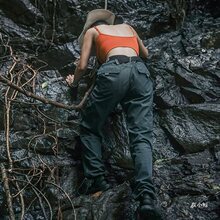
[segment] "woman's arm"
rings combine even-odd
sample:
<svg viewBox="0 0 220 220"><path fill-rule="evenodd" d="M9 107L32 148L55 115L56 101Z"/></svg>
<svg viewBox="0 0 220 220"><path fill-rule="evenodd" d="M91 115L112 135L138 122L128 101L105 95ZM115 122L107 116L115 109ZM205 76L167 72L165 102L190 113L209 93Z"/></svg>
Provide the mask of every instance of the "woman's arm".
<svg viewBox="0 0 220 220"><path fill-rule="evenodd" d="M140 36L136 36L138 37L138 41L140 52L140 57L145 58L143 59L147 58L148 54L148 50L144 45L142 41L139 37Z"/></svg>
<svg viewBox="0 0 220 220"><path fill-rule="evenodd" d="M88 62L91 52L93 42L94 36L95 38L95 33L93 29L89 29L85 34L82 46L80 58L75 70L74 75L71 75L71 74L67 76L66 80L69 85L74 84L72 85L77 85L81 78L85 72L87 68Z"/></svg>
<svg viewBox="0 0 220 220"><path fill-rule="evenodd" d="M142 41L135 30L131 27L133 31L133 32L137 38L138 40L139 47L140 53L140 57L145 58L147 58L148 54L148 50L144 45Z"/></svg>

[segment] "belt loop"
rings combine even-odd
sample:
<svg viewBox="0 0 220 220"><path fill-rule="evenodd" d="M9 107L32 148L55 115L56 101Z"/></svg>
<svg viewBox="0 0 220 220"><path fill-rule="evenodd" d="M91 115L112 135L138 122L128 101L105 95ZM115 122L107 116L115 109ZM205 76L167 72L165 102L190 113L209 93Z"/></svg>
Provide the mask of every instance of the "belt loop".
<svg viewBox="0 0 220 220"><path fill-rule="evenodd" d="M129 62L133 61L132 60L131 58L133 57L129 57Z"/></svg>
<svg viewBox="0 0 220 220"><path fill-rule="evenodd" d="M119 65L120 63L118 59L115 59L116 64Z"/></svg>

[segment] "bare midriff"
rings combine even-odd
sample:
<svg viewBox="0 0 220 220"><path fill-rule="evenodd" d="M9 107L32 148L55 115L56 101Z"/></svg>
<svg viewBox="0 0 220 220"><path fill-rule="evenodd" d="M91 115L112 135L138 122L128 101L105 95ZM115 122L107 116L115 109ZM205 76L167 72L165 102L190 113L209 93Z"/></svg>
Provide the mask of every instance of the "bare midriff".
<svg viewBox="0 0 220 220"><path fill-rule="evenodd" d="M129 57L136 56L137 56L137 54L135 50L131 48L123 47L116 47L118 48L114 48L108 53L106 58L108 59L109 57L117 55L124 55Z"/></svg>

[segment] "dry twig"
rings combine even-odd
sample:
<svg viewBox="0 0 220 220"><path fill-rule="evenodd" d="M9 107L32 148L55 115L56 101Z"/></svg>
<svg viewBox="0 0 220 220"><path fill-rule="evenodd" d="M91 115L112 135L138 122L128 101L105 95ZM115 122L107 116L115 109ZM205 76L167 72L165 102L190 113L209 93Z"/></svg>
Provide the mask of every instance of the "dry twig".
<svg viewBox="0 0 220 220"><path fill-rule="evenodd" d="M0 167L1 167L2 179L5 192L7 200L7 204L10 218L10 220L15 220L15 217L12 204L12 197L10 192L9 183L6 170L4 164L2 163L1 162Z"/></svg>

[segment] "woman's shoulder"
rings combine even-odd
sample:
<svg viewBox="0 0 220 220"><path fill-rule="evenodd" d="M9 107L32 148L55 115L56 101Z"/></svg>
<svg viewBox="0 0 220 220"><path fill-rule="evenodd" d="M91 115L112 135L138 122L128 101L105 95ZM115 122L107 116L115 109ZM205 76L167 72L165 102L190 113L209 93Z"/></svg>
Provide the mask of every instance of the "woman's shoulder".
<svg viewBox="0 0 220 220"><path fill-rule="evenodd" d="M131 29L134 30L134 29L131 25L127 23L125 23L121 24L113 25L119 28L127 29Z"/></svg>
<svg viewBox="0 0 220 220"><path fill-rule="evenodd" d="M98 35L96 28L97 27L93 27L89 28L86 32L87 35L94 36Z"/></svg>
<svg viewBox="0 0 220 220"><path fill-rule="evenodd" d="M117 24L112 26L121 27L126 27L131 26L126 23L121 23L123 24Z"/></svg>

